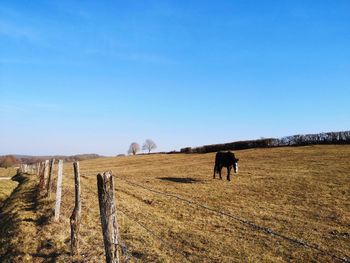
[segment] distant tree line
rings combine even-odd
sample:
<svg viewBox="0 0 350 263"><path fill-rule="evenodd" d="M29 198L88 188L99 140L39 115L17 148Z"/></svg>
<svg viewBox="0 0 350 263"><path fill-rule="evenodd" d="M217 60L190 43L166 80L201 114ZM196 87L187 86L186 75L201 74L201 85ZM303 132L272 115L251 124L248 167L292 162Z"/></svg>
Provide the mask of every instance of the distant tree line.
<svg viewBox="0 0 350 263"><path fill-rule="evenodd" d="M0 156L0 167L9 167L17 165L21 163L26 164L35 164L44 160L49 159L55 158L56 159L61 159L65 161L66 162L72 162L85 160L98 158L102 157L104 157L97 154L77 154L79 155L67 156L58 155L52 156L34 156L12 155Z"/></svg>
<svg viewBox="0 0 350 263"><path fill-rule="evenodd" d="M299 135L288 136L280 138L266 138L254 140L240 141L222 144L205 145L200 147L191 148L191 147L182 148L180 151L182 153L204 153L221 151L230 150L239 150L253 148L283 147L284 146L302 146L320 144L350 144L350 131L344 131L340 132L333 132L313 134Z"/></svg>

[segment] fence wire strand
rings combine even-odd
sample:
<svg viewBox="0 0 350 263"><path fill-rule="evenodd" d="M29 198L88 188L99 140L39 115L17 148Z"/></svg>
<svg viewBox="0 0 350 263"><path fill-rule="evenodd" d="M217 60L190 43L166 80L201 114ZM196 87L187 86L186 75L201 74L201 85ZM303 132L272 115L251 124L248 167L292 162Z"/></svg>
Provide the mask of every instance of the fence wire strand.
<svg viewBox="0 0 350 263"><path fill-rule="evenodd" d="M175 194L171 193L164 192L147 187L126 179L120 177L114 176L114 177L123 181L133 186L141 188L159 195L168 196L166 197L174 198L189 204L193 206L199 207L208 211L221 215L225 216L234 220L240 223L248 226L252 228L263 232L269 235L277 237L300 246L303 246L317 251L322 254L326 255L343 262L349 263L350 259L346 256L339 256L332 253L326 251L322 249L319 245L310 243L301 239L296 238L287 236L276 231L270 228L261 226L253 222L239 217L228 212L215 209L203 204L182 197ZM169 243L165 241L159 236L136 219L128 213L118 208L118 212L120 212L126 216L132 221L134 222L163 244L164 246L182 256L186 261L191 262L186 254L172 247ZM123 255L126 255L126 262L128 262L133 255L129 253L127 246L122 241L120 245ZM97 195L97 189L93 190L85 185L84 189L86 189L92 194Z"/></svg>
<svg viewBox="0 0 350 263"><path fill-rule="evenodd" d="M119 234L119 242L118 246L120 247L123 257L124 255L124 260L122 260L126 263L130 262L130 259L134 257L129 251L128 247L127 246L122 240L120 233ZM83 186L84 190L88 190L86 191L94 195L97 195L97 188L95 191L91 188L86 185ZM89 211L90 215L91 213L97 213L87 206L83 207L85 208ZM116 213L121 212L118 207L118 209L116 211L112 211L112 213ZM107 215L108 216L111 214Z"/></svg>
<svg viewBox="0 0 350 263"><path fill-rule="evenodd" d="M119 212L141 227L142 228L152 236L162 243L165 247L175 252L183 257L187 262L191 262L188 258L188 256L182 252L178 251L176 248L172 247L172 246L153 231L146 227L143 223L139 222L136 218L132 216L127 212L126 212L118 207L117 212L116 210L117 214ZM129 262L130 258L134 256L133 255L129 253L128 248L125 243L121 240L120 245L124 256L125 255L126 256L125 261L125 262ZM86 186L85 185L85 189L89 192L93 194L98 194L95 192L90 188Z"/></svg>
<svg viewBox="0 0 350 263"><path fill-rule="evenodd" d="M126 182L131 185L135 186L157 194L177 199L192 205L199 207L217 214L219 214L227 217L233 219L242 224L247 225L254 229L264 232L269 235L278 237L292 243L312 249L313 249L323 254L331 257L340 261L348 263L350 262L350 258L346 256L339 256L321 249L319 245L309 243L303 240L292 237L290 237L275 231L270 228L265 227L258 225L251 221L243 219L225 211L221 211L210 207L206 205L193 201L171 193L162 192L154 189L149 188L139 184L123 178L115 176L116 178Z"/></svg>
<svg viewBox="0 0 350 263"><path fill-rule="evenodd" d="M167 242L158 235L153 231L148 228L142 223L140 222L128 213L123 210L119 209L118 211L125 215L127 217L132 221L138 225L155 238L163 244L163 245L177 254L182 256L187 262L191 262L186 254L180 251L173 247Z"/></svg>

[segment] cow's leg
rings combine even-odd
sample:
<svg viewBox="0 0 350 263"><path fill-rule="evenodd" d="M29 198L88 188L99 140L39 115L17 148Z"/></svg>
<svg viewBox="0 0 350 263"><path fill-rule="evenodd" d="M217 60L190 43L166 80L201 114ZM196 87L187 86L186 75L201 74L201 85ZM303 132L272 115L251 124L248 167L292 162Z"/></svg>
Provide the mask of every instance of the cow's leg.
<svg viewBox="0 0 350 263"><path fill-rule="evenodd" d="M221 170L222 170L222 166L219 166L219 178L222 179Z"/></svg>
<svg viewBox="0 0 350 263"><path fill-rule="evenodd" d="M213 179L215 179L216 169L217 169L217 165L215 164L214 168Z"/></svg>
<svg viewBox="0 0 350 263"><path fill-rule="evenodd" d="M227 169L227 180L230 181L230 176L231 166L228 166Z"/></svg>

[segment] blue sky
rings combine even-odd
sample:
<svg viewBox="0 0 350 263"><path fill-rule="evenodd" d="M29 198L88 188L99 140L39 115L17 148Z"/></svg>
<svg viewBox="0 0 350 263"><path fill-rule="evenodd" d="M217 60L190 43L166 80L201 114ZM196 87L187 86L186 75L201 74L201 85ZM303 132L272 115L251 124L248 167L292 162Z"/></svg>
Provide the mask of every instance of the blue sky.
<svg viewBox="0 0 350 263"><path fill-rule="evenodd" d="M150 137L157 143L159 152L183 147L265 137L279 137L293 134L345 130L350 129L350 4L349 0L309 1L252 1L248 0L204 1L132 1L57 1L45 0L29 1L1 0L0 12L0 153L43 154L57 154L96 153L110 155L126 152L131 142L135 141L141 144Z"/></svg>

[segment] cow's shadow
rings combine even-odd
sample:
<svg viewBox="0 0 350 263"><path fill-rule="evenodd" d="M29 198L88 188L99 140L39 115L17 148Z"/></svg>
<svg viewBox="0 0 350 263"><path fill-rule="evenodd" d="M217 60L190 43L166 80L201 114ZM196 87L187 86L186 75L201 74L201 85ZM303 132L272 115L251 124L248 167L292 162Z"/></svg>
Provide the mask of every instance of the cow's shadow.
<svg viewBox="0 0 350 263"><path fill-rule="evenodd" d="M186 177L187 178L171 177L158 177L157 179L164 181L167 181L179 183L188 183L186 184L193 183L199 183L203 182L203 180L197 179Z"/></svg>

